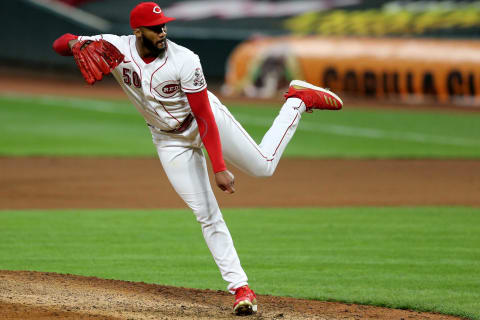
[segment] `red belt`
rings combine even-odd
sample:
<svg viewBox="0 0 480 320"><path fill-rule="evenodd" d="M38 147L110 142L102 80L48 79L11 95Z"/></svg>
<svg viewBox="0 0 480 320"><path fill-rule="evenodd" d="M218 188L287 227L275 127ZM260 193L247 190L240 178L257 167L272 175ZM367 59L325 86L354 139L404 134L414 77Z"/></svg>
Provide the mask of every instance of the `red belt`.
<svg viewBox="0 0 480 320"><path fill-rule="evenodd" d="M162 132L169 133L181 133L188 129L192 122L194 118L195 117L191 114L193 113L189 113L182 123L176 128L171 130L161 130ZM154 127L149 124L148 125L152 127Z"/></svg>

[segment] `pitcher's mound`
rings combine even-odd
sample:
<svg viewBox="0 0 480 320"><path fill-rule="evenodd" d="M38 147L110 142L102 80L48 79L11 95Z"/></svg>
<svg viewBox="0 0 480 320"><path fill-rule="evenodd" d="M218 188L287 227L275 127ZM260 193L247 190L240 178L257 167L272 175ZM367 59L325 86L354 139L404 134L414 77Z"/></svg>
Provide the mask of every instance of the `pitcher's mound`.
<svg viewBox="0 0 480 320"><path fill-rule="evenodd" d="M142 283L102 279L91 277L27 271L0 271L0 319L170 319L240 319L232 313L233 296L226 292L220 291L191 289ZM402 319L461 319L456 317L427 313L348 304L258 295L259 312L245 319Z"/></svg>

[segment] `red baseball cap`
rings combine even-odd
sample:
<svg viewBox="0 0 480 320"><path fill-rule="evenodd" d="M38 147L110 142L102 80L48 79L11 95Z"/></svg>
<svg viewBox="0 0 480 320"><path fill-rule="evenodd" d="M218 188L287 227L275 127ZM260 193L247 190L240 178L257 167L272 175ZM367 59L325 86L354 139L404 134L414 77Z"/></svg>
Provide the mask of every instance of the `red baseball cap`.
<svg viewBox="0 0 480 320"><path fill-rule="evenodd" d="M134 29L143 26L154 26L164 24L171 21L175 20L175 18L165 16L162 10L159 5L153 2L142 2L133 9L130 14L130 25L132 29Z"/></svg>

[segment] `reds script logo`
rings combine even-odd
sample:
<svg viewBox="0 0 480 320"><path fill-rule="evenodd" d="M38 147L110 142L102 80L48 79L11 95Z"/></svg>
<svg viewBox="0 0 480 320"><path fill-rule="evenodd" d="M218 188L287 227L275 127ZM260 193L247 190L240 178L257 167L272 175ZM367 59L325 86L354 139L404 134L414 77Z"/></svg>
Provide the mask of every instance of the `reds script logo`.
<svg viewBox="0 0 480 320"><path fill-rule="evenodd" d="M174 96L180 89L180 84L178 81L170 80L162 83L153 89L159 94L159 95L165 98L168 98Z"/></svg>

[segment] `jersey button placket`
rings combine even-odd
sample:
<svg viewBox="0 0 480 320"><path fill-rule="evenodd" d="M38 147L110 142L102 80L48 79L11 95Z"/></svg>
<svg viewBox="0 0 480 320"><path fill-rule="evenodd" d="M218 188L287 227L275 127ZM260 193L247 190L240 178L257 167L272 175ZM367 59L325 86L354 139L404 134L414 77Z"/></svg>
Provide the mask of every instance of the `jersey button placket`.
<svg viewBox="0 0 480 320"><path fill-rule="evenodd" d="M149 79L151 75L147 71L145 67L141 80L142 84L142 89L146 99L148 100L149 99L151 95L150 90L150 84Z"/></svg>
<svg viewBox="0 0 480 320"><path fill-rule="evenodd" d="M151 74L147 70L145 67L142 80L142 87L143 93L145 97L145 101L146 107L149 111L154 117L159 117L159 115L156 111L154 103L155 99L155 98L152 94L150 88L150 82Z"/></svg>

